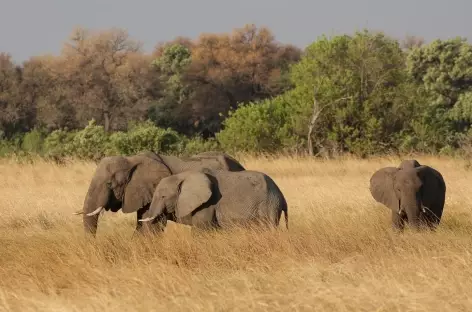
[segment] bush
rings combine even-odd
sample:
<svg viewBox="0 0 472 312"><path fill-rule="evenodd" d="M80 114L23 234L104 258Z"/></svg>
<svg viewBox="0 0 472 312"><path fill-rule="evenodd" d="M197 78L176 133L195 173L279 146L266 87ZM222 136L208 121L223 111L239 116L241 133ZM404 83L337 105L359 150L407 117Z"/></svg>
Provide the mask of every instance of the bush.
<svg viewBox="0 0 472 312"><path fill-rule="evenodd" d="M33 129L33 130L25 134L22 140L21 149L26 152L30 154L41 154L43 151L43 146L46 135L41 131L38 129Z"/></svg>
<svg viewBox="0 0 472 312"><path fill-rule="evenodd" d="M136 154L143 151L152 151L158 153L173 153L182 149L182 139L177 132L169 128L167 129L163 129L156 126L150 121L139 123L134 123L130 124L128 132L115 132L110 137L110 146L108 152L115 154L117 153L127 155Z"/></svg>
<svg viewBox="0 0 472 312"><path fill-rule="evenodd" d="M229 117L223 121L224 129L217 134L217 138L223 149L232 152L236 151L249 152L274 152L281 149L289 148L301 145L303 141L302 137L298 135L296 127L294 123L296 119L293 113L297 111L290 99L290 91L288 94L279 96L272 99L267 99L261 102L252 102L245 105L241 105L237 110L229 112Z"/></svg>
<svg viewBox="0 0 472 312"><path fill-rule="evenodd" d="M73 153L73 149L72 145L76 132L68 132L65 130L59 129L52 132L45 138L44 142L44 146L45 154L49 157L62 157L71 156Z"/></svg>
<svg viewBox="0 0 472 312"><path fill-rule="evenodd" d="M183 142L184 142L184 147L182 151L181 149L181 154L186 155L184 156L189 156L208 151L216 151L220 150L220 147L217 140L213 138L206 140L200 137L196 137L189 139L185 138Z"/></svg>
<svg viewBox="0 0 472 312"><path fill-rule="evenodd" d="M83 130L79 131L74 135L70 148L66 148L71 150L71 154L81 159L97 160L105 156L108 148L108 144L109 140L108 136L105 131L103 126L96 125L95 119L94 121L93 118Z"/></svg>
<svg viewBox="0 0 472 312"><path fill-rule="evenodd" d="M4 139L2 140L0 140L0 157L7 157L13 154L16 150L15 146L14 145L11 141Z"/></svg>

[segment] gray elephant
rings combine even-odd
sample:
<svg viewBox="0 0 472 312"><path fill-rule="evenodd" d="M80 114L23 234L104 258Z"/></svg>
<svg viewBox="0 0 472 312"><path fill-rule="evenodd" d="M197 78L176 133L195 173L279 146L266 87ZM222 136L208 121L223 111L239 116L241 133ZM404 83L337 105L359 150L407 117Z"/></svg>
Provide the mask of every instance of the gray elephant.
<svg viewBox="0 0 472 312"><path fill-rule="evenodd" d="M149 210L144 214L145 218L140 221L149 222L159 220L164 227L167 219L180 223L201 228L227 228L232 225L259 224L278 227L282 211L285 218L285 224L288 230L288 220L287 203L284 196L274 181L264 173L249 170L238 172L234 172L203 169L185 171L178 174L163 178L155 190Z"/></svg>
<svg viewBox="0 0 472 312"><path fill-rule="evenodd" d="M417 229L421 226L426 226L431 229L435 229L439 225L442 215L445 202L446 186L445 182L441 174L437 170L425 165L421 165L417 160L405 160L397 167L385 167L375 172L370 179L370 191L374 199L392 210L392 224L395 229L399 230L403 230L405 222L407 222Z"/></svg>
<svg viewBox="0 0 472 312"><path fill-rule="evenodd" d="M134 156L112 156L103 158L98 164L84 201L83 210L74 214L83 214L83 220L84 228L87 233L96 234L99 214L102 210L116 212L121 209L123 213L137 213L137 219L141 219L151 203L153 191L162 178L190 169L210 168L214 169L240 171L246 169L233 158L223 153L217 152L209 152L200 154L184 159L172 156L159 155L150 151L146 151ZM152 223L137 222L136 230L140 232L153 229Z"/></svg>
<svg viewBox="0 0 472 312"><path fill-rule="evenodd" d="M179 157L167 155L155 155L158 157L167 165L173 174L179 173L188 170L206 168L218 170L233 171L231 172L240 171L244 171L245 169L238 161L229 155L225 153L213 151L210 151L197 154L190 157Z"/></svg>

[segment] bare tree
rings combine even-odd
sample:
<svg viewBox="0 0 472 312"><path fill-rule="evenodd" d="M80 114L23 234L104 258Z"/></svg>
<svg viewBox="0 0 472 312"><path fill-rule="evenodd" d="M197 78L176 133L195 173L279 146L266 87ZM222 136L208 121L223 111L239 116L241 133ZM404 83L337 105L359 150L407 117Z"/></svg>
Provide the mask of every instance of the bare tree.
<svg viewBox="0 0 472 312"><path fill-rule="evenodd" d="M130 39L126 31L118 29L93 33L80 28L74 31L70 38L71 42L64 46L63 55L67 66L64 71L64 79L70 83L71 97L76 103L78 117L83 123L92 117L103 123L106 131L126 126L122 124L131 117L135 119L144 114L146 97L146 85L150 80L146 79L150 66L151 59L140 53L140 43Z"/></svg>
<svg viewBox="0 0 472 312"><path fill-rule="evenodd" d="M425 40L421 37L419 37L411 35L407 35L403 41L401 43L401 48L406 50L410 50L416 47L421 47L425 42Z"/></svg>

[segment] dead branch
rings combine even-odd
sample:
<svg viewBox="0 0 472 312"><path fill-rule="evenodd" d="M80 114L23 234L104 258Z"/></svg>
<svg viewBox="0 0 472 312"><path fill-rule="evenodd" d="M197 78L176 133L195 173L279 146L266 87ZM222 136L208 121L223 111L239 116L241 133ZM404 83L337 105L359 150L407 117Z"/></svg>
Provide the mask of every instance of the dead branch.
<svg viewBox="0 0 472 312"><path fill-rule="evenodd" d="M343 100L349 99L353 97L351 96L347 97L339 98L327 104L320 106L316 98L316 87L314 91L314 96L312 116L309 123L308 128L307 138L308 150L310 156L314 156L313 151L312 133L317 123L318 119L320 115L324 109L337 103Z"/></svg>

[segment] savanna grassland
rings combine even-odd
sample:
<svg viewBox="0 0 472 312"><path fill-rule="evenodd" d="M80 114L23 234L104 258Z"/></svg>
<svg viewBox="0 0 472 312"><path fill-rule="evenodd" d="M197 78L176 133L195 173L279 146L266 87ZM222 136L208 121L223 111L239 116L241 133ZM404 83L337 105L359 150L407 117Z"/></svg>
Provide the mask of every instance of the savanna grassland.
<svg viewBox="0 0 472 312"><path fill-rule="evenodd" d="M81 216L72 215L81 205L95 166L91 163L75 162L61 166L40 161L33 164L19 164L6 160L0 162L0 304L1 311L309 311L472 311L472 185L465 161L446 158L422 157L417 160L441 170L447 184L446 205L442 223L436 233L415 233L408 231L401 235L391 232L389 211L372 199L368 187L370 175L381 166L399 164L399 158L361 160L349 159L325 161L300 158L242 159L246 168L265 172L274 178L286 196L289 206L289 232L282 228L278 231L239 230L190 234L189 228L171 224L162 238L145 239L132 236L136 215L104 213L101 217L96 241L87 241L83 234Z"/></svg>

